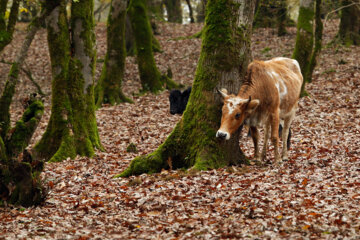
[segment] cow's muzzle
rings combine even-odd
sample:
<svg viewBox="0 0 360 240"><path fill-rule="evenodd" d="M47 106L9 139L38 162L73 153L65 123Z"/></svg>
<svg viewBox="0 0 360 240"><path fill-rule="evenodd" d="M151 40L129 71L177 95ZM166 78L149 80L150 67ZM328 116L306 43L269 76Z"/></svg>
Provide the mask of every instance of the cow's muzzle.
<svg viewBox="0 0 360 240"><path fill-rule="evenodd" d="M221 130L217 131L216 136L216 137L221 139L224 140L224 139L229 140L230 138L230 134L226 132L220 131Z"/></svg>

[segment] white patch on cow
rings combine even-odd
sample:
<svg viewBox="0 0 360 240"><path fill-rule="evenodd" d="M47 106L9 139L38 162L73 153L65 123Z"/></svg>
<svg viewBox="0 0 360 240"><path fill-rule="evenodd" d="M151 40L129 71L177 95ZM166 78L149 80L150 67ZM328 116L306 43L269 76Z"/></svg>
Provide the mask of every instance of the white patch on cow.
<svg viewBox="0 0 360 240"><path fill-rule="evenodd" d="M280 92L279 90L280 95L280 99L284 99L282 98L285 97L287 93L287 89L286 85L283 80L283 79L280 78L279 81L281 85Z"/></svg>
<svg viewBox="0 0 360 240"><path fill-rule="evenodd" d="M297 60L293 59L292 60L294 64L295 64L299 71L300 73L301 71L301 69L299 64Z"/></svg>
<svg viewBox="0 0 360 240"><path fill-rule="evenodd" d="M232 114L232 113L236 108L238 104L243 103L249 100L247 99L243 99L239 97L233 97L235 98L231 98L227 100L228 104L227 102L227 106L229 113L227 114Z"/></svg>
<svg viewBox="0 0 360 240"><path fill-rule="evenodd" d="M282 99L287 93L287 89L286 85L284 81L278 73L273 70L271 71L267 71L267 74L275 80L276 80L275 87L277 88L279 95L280 99Z"/></svg>
<svg viewBox="0 0 360 240"><path fill-rule="evenodd" d="M278 81L275 85L275 86L277 89L279 94L280 94L280 90L281 92L279 83Z"/></svg>

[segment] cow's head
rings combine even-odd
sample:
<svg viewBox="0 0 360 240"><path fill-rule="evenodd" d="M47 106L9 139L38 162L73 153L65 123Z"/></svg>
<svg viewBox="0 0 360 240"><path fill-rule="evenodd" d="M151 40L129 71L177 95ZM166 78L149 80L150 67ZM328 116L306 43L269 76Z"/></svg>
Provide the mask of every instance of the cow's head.
<svg viewBox="0 0 360 240"><path fill-rule="evenodd" d="M221 91L218 90L222 97L224 102L222 110L221 125L215 136L218 138L229 140L231 135L237 130L247 117L249 117L259 105L260 101L256 99L251 101L251 95L247 100L231 94L229 96L226 89L222 89Z"/></svg>

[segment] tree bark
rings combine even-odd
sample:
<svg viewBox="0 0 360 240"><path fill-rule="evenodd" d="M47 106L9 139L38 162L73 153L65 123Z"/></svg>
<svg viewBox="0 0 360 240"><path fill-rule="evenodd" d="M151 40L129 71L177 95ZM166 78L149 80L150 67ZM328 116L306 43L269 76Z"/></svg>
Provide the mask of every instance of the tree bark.
<svg viewBox="0 0 360 240"><path fill-rule="evenodd" d="M342 6L347 6L356 1L359 3L353 6L347 7L346 7L342 9L340 24L339 29L338 36L341 42L347 46L354 45L360 45L360 1L356 0L342 0Z"/></svg>
<svg viewBox="0 0 360 240"><path fill-rule="evenodd" d="M174 82L165 76L162 76L158 69L157 69L153 53L153 37L151 28L149 20L147 16L145 0L131 0L128 12L130 16L130 19L135 39L136 50L138 66L139 70L142 87L142 91L147 91L156 92L163 89L164 85L169 88L173 88L180 87Z"/></svg>
<svg viewBox="0 0 360 240"><path fill-rule="evenodd" d="M302 74L304 79L301 92L301 96L306 96L305 84L311 80L312 73L316 63L316 58L320 51L321 47L322 27L322 23L320 17L320 10L321 0L314 1L312 0L301 0L300 5L298 21L297 26L297 33L295 46L294 51L292 57L298 61L301 69ZM315 28L317 32L314 34L314 21L315 23ZM315 16L317 17L315 20Z"/></svg>
<svg viewBox="0 0 360 240"><path fill-rule="evenodd" d="M94 85L95 47L94 22L93 15L93 0L84 0L72 3L70 24L72 29L69 33L69 25L66 12L66 0L57 0L55 1L46 1L43 7L48 10L52 9L47 21L48 41L49 46L53 78L52 85L52 106L50 119L46 130L41 140L35 147L34 156L38 159L42 159L52 161L61 161L69 157L73 158L77 155L88 156L93 156L95 148L102 149L98 133L95 114L94 95Z"/></svg>
<svg viewBox="0 0 360 240"><path fill-rule="evenodd" d="M126 176L157 172L170 167L175 168L192 168L201 170L222 167L227 165L243 163L247 161L239 146L239 131L228 141L220 141L215 135L220 123L222 102L215 89L225 87L232 93L237 93L241 84L251 57L250 41L253 17L254 13L255 1L241 0L209 0L207 7L207 15L205 23L201 53L189 102L182 118L173 131L163 144L151 154L135 158L127 169L117 176L127 177Z"/></svg>
<svg viewBox="0 0 360 240"><path fill-rule="evenodd" d="M95 89L95 98L97 107L101 107L101 103L108 103L112 105L124 102L132 102L132 100L126 97L123 93L121 88L124 76L126 52L125 43L125 28L126 14L127 0L112 0L111 3L107 24L107 51L100 79Z"/></svg>
<svg viewBox="0 0 360 240"><path fill-rule="evenodd" d="M167 12L168 22L181 23L182 23L182 14L181 1L179 0L164 0L165 5Z"/></svg>

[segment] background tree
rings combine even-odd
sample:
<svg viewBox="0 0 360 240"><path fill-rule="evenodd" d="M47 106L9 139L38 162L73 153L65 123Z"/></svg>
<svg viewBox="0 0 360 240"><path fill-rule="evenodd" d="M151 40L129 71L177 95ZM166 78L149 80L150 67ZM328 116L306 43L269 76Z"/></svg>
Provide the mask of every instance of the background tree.
<svg viewBox="0 0 360 240"><path fill-rule="evenodd" d="M186 0L186 4L187 3L189 9L189 13L190 23L194 23L195 21L193 15L193 11L192 6L190 0Z"/></svg>
<svg viewBox="0 0 360 240"><path fill-rule="evenodd" d="M215 136L220 123L221 113L221 101L215 89L225 87L231 92L237 93L251 57L250 49L252 24L253 20L255 1L243 0L209 0L207 7L207 14L205 23L201 53L189 102L181 120L167 139L159 148L149 155L135 158L127 169L118 176L125 176L156 172L164 168L174 168L191 167L198 169L216 168L232 164L237 164L245 161L244 155L239 147L239 131L228 141L219 141Z"/></svg>
<svg viewBox="0 0 360 240"><path fill-rule="evenodd" d="M256 6L256 10L254 23L254 27L263 27L261 28L269 27L273 28L277 27L278 32L278 36L282 36L286 34L286 27L294 23L291 20L287 15L287 5L286 0L273 0L267 1L261 0L257 0Z"/></svg>
<svg viewBox="0 0 360 240"><path fill-rule="evenodd" d="M96 104L99 108L102 103L108 103L112 105L123 102L133 102L124 95L121 88L124 76L126 52L125 43L125 28L127 0L112 0L111 3L107 24L107 50L100 79L95 89Z"/></svg>
<svg viewBox="0 0 360 240"><path fill-rule="evenodd" d="M196 22L204 22L205 18L205 10L207 2L207 0L200 0L197 5L196 8L197 15L196 16Z"/></svg>
<svg viewBox="0 0 360 240"><path fill-rule="evenodd" d="M0 191L0 196L7 202L27 206L40 203L44 197L40 179L40 174L43 168L43 162L33 161L27 151L23 152L28 145L33 134L43 114L44 108L42 101L32 94L29 99L25 100L25 111L21 119L17 121L15 126L11 129L10 122L10 106L15 92L15 88L19 78L19 72L23 65L29 48L37 30L39 29L45 15L44 14L39 17L34 19L28 28L26 37L14 63L12 64L4 90L0 99ZM21 153L23 153L23 158L18 159Z"/></svg>
<svg viewBox="0 0 360 240"><path fill-rule="evenodd" d="M316 58L319 53L321 49L322 29L323 28L321 20L321 11L320 13L321 0L301 0L300 5L298 21L297 26L297 33L295 46L292 58L296 59L299 63L304 79L301 92L301 96L307 95L305 88L305 84L311 81L312 73L316 64Z"/></svg>
<svg viewBox="0 0 360 240"><path fill-rule="evenodd" d="M168 22L182 23L182 12L181 1L179 0L164 0L165 8L166 6Z"/></svg>
<svg viewBox="0 0 360 240"><path fill-rule="evenodd" d="M19 10L20 0L13 0L11 8L8 19L6 22L7 16L6 18L7 12L7 6L8 0L0 0L0 51L1 51L11 42L14 30L15 30L15 26L17 19Z"/></svg>
<svg viewBox="0 0 360 240"><path fill-rule="evenodd" d="M44 1L43 8L50 12L47 22L48 41L51 61L52 74L53 78L52 83L52 106L50 119L46 130L41 140L35 147L34 156L37 158L53 161L60 161L69 157L74 158L76 154L86 156L92 156L94 153L94 148L102 148L100 142L97 127L95 112L93 87L94 83L95 49L94 21L93 10L93 0L89 0L73 1L71 7L71 18L68 20L66 9L67 0Z"/></svg>
<svg viewBox="0 0 360 240"><path fill-rule="evenodd" d="M360 45L360 1L358 0L342 0L341 2L342 4L341 17L338 35L339 38L342 43L348 46L351 45Z"/></svg>
<svg viewBox="0 0 360 240"><path fill-rule="evenodd" d="M166 76L161 74L157 68L156 65L153 52L153 37L151 28L146 9L146 0L131 0L128 10L129 15L133 33L134 34L136 50L137 59L142 87L142 91L147 91L156 92L160 90L165 86L169 88L175 88L179 86Z"/></svg>

